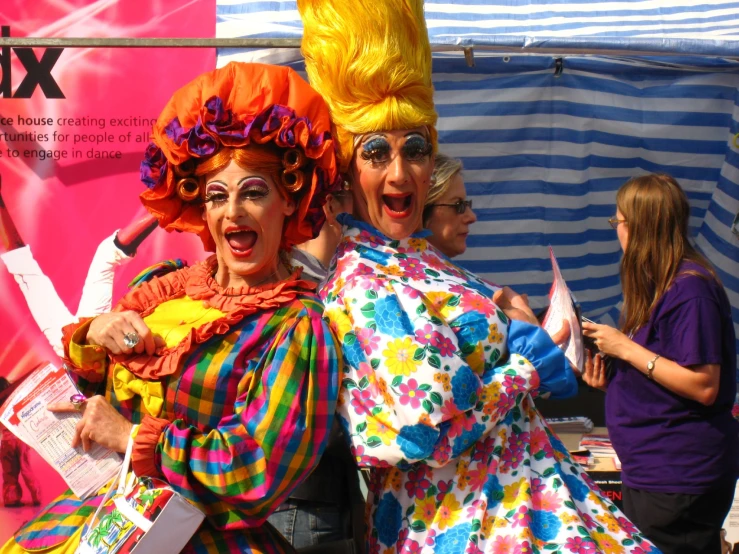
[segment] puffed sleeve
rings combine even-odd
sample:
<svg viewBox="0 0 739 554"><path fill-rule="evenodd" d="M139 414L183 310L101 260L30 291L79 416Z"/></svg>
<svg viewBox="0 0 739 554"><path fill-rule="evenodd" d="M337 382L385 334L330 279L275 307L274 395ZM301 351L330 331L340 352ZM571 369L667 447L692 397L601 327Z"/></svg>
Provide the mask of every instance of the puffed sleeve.
<svg viewBox="0 0 739 554"><path fill-rule="evenodd" d="M539 393L549 393L551 398L556 399L570 398L576 394L578 389L577 381L563 351L555 345L548 333L538 326L516 320L510 320L508 339L509 351L523 356L533 364L539 375L540 380Z"/></svg>
<svg viewBox="0 0 739 554"><path fill-rule="evenodd" d="M333 420L338 390L339 361L334 340L327 325L317 313L286 321L273 343L273 347L255 360L244 362L256 364L254 371L247 371L241 382L234 412L224 417L216 427L206 434L180 420L172 422L148 416L144 417L135 440L132 461L136 475L161 476L177 490L198 505L218 529L234 529L258 526L315 467L327 443Z"/></svg>
<svg viewBox="0 0 739 554"><path fill-rule="evenodd" d="M493 429L512 410L517 409L522 399L539 384L539 377L532 363L520 354L506 352L505 337L498 324L507 325L508 319L490 302L484 304L481 312L454 310L455 317L446 318L443 311L433 310L434 299L397 281L374 280L365 276L346 284L339 295L330 299L326 306L326 313L341 344L345 360L338 412L351 440L358 464L368 466L402 465L423 460L431 466L443 466Z"/></svg>

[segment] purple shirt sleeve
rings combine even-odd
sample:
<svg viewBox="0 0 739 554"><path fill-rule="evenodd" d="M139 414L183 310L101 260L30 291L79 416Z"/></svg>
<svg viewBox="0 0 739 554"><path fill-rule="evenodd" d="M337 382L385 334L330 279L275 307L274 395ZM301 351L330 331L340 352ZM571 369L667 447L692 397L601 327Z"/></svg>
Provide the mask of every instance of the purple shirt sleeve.
<svg viewBox="0 0 739 554"><path fill-rule="evenodd" d="M683 367L706 364L720 364L722 360L722 348L721 315L719 306L710 294L710 283L701 277L691 275L681 280L671 296L670 308L658 321L659 342L663 345L670 345L670 358Z"/></svg>

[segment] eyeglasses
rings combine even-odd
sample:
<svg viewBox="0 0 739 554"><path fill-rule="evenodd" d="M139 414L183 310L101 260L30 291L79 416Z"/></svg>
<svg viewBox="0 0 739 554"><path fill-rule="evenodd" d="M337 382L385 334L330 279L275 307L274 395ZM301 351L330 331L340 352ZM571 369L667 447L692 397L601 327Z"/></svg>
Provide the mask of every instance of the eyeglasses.
<svg viewBox="0 0 739 554"><path fill-rule="evenodd" d="M460 215L465 213L467 208L472 209L472 200L460 200L454 203L440 203L430 204L430 207L442 206L451 207L455 208L456 213Z"/></svg>
<svg viewBox="0 0 739 554"><path fill-rule="evenodd" d="M623 223L627 223L625 219L617 219L616 217L608 218L608 222L613 229L617 230L619 224Z"/></svg>

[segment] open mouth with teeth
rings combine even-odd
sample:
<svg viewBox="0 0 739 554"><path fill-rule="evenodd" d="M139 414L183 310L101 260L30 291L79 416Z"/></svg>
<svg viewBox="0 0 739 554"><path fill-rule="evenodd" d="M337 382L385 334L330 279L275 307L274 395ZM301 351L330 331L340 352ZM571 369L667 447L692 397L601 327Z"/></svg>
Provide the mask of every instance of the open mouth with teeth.
<svg viewBox="0 0 739 554"><path fill-rule="evenodd" d="M413 196L410 192L405 194L399 195L382 194L382 199L385 211L390 217L399 219L407 217L411 214L413 206Z"/></svg>
<svg viewBox="0 0 739 554"><path fill-rule="evenodd" d="M227 231L224 236L230 249L235 256L241 257L245 257L250 255L258 237L257 233L250 229L244 228L231 231Z"/></svg>

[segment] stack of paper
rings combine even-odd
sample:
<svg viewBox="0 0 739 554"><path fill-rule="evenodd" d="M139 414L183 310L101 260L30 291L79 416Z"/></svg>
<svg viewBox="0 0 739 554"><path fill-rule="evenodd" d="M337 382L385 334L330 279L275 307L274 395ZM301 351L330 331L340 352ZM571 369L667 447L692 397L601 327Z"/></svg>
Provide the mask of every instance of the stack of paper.
<svg viewBox="0 0 739 554"><path fill-rule="evenodd" d="M613 458L617 456L612 446L610 439L608 435L594 434L585 434L582 438L579 444L579 447L590 452L592 456L600 458Z"/></svg>
<svg viewBox="0 0 739 554"><path fill-rule="evenodd" d="M589 433L593 430L594 426L593 422L589 418L582 416L577 416L575 417L570 417L548 418L546 420L549 425L557 434L568 433Z"/></svg>

